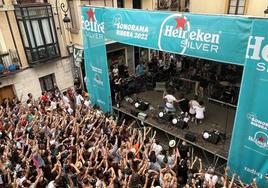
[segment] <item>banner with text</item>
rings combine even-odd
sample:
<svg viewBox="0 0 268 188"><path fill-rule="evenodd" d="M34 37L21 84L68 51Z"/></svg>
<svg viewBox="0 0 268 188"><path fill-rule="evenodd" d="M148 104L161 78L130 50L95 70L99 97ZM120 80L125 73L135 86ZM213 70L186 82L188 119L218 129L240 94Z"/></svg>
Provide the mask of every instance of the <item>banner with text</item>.
<svg viewBox="0 0 268 188"><path fill-rule="evenodd" d="M105 12L104 20L105 24L105 36L109 39L123 43L133 45L145 47L189 56L242 65L245 61L244 55L246 50L247 40L251 30L251 20L246 18L229 16L211 16L185 13L157 12L138 10L131 10L107 8Z"/></svg>
<svg viewBox="0 0 268 188"><path fill-rule="evenodd" d="M104 20L103 22L104 9L100 8L96 8L82 7L82 25L83 35L84 53L86 78L86 82L87 88L91 97L92 103L99 106L103 111L108 112L112 112L112 105L110 87L107 62L105 41L104 30Z"/></svg>
<svg viewBox="0 0 268 188"><path fill-rule="evenodd" d="M252 182L252 179L255 178L259 187L263 188L268 186L268 166L268 116L267 112L268 104L268 40L267 30L268 26L268 21L262 20L254 19L252 25L252 32L248 39L248 45L245 57L246 57L243 79L236 116L234 129L233 132L231 146L229 153L228 164L231 170L239 174L242 180L248 183Z"/></svg>

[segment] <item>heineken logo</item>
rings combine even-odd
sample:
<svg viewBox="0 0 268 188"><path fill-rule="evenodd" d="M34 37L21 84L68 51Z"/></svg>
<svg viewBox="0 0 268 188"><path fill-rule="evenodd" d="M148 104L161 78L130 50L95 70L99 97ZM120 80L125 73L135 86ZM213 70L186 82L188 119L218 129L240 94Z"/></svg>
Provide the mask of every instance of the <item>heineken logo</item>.
<svg viewBox="0 0 268 188"><path fill-rule="evenodd" d="M90 8L86 13L86 16L82 16L82 29L87 32L88 32L87 34L90 38L103 39L104 37L104 23L103 21L99 22L95 13L95 9L94 8Z"/></svg>
<svg viewBox="0 0 268 188"><path fill-rule="evenodd" d="M265 43L265 38L261 36L250 36L248 42L248 44L246 54L246 58L249 59L257 61L257 63L256 70L260 72L268 72L268 43Z"/></svg>
<svg viewBox="0 0 268 188"><path fill-rule="evenodd" d="M185 16L181 14L172 14L164 19L161 25L160 29L160 33L158 39L158 46L161 51L167 49L169 41L176 42L177 47L180 54L184 54L187 49L196 50L200 50L206 52L218 53L221 33L221 30L217 33L206 32L200 28L196 28L192 29L191 26L191 21Z"/></svg>

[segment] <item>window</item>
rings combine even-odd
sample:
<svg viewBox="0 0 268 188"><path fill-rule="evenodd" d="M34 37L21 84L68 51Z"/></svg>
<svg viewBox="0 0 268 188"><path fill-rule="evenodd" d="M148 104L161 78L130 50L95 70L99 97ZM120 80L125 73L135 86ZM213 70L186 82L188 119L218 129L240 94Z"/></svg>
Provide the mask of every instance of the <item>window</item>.
<svg viewBox="0 0 268 188"><path fill-rule="evenodd" d="M120 8L124 8L124 0L117 0L117 7Z"/></svg>
<svg viewBox="0 0 268 188"><path fill-rule="evenodd" d="M55 89L56 83L55 79L55 75L54 73L40 78L39 79L42 91L51 91Z"/></svg>
<svg viewBox="0 0 268 188"><path fill-rule="evenodd" d="M188 12L189 10L189 2L190 4L189 0L157 0L157 6L159 10L169 10L173 11Z"/></svg>
<svg viewBox="0 0 268 188"><path fill-rule="evenodd" d="M229 3L228 15L229 14L233 14L242 15L244 14L245 6L245 1L247 0L230 0Z"/></svg>
<svg viewBox="0 0 268 188"><path fill-rule="evenodd" d="M137 0L133 1L133 9L141 9L142 7L141 0Z"/></svg>
<svg viewBox="0 0 268 188"><path fill-rule="evenodd" d="M26 55L30 65L32 66L41 63L60 57L59 47L55 27L51 5L47 4L23 4L21 5L15 5L15 13L18 25L23 42Z"/></svg>

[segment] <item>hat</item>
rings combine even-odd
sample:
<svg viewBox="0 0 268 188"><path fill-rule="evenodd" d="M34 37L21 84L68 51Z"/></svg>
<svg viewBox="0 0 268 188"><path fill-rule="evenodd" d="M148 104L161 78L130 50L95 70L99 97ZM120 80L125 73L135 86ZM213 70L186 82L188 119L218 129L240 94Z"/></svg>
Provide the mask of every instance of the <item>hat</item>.
<svg viewBox="0 0 268 188"><path fill-rule="evenodd" d="M169 143L169 147L174 147L176 144L175 140L170 140Z"/></svg>

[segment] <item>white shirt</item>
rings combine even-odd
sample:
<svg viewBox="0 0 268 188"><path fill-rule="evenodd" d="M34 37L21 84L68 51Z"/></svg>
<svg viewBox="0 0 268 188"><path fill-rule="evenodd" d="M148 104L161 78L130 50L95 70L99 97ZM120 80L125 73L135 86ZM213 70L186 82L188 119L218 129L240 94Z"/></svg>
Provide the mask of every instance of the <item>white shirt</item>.
<svg viewBox="0 0 268 188"><path fill-rule="evenodd" d="M69 107L67 110L65 108L64 111L69 113L70 114L74 113L73 112L73 109Z"/></svg>
<svg viewBox="0 0 268 188"><path fill-rule="evenodd" d="M91 105L91 101L89 100L85 100L84 104L88 107Z"/></svg>
<svg viewBox="0 0 268 188"><path fill-rule="evenodd" d="M213 175L206 173L205 176L205 180L209 182L212 182L213 185L217 185L216 184L218 180L218 176L214 175Z"/></svg>
<svg viewBox="0 0 268 188"><path fill-rule="evenodd" d="M56 188L55 184L54 186L54 181L52 181L45 187L48 188Z"/></svg>
<svg viewBox="0 0 268 188"><path fill-rule="evenodd" d="M63 96L63 101L66 105L67 102L69 104L70 101L68 97L67 96Z"/></svg>
<svg viewBox="0 0 268 188"><path fill-rule="evenodd" d="M111 71L113 71L113 75L116 76L118 76L119 72L118 68L115 68Z"/></svg>
<svg viewBox="0 0 268 188"><path fill-rule="evenodd" d="M18 185L22 185L23 181L27 179L26 178L25 176L21 178L17 178L16 182L17 182Z"/></svg>
<svg viewBox="0 0 268 188"><path fill-rule="evenodd" d="M83 103L81 102L85 100L83 98L80 94L76 96L76 105L81 105Z"/></svg>
<svg viewBox="0 0 268 188"><path fill-rule="evenodd" d="M167 108L169 108L173 109L174 107L174 102L178 100L172 95L169 94L167 95L163 98L167 100L166 105Z"/></svg>
<svg viewBox="0 0 268 188"><path fill-rule="evenodd" d="M162 150L162 146L155 143L153 143L152 146L152 150L153 152L154 150L156 155L160 154L160 153Z"/></svg>
<svg viewBox="0 0 268 188"><path fill-rule="evenodd" d="M53 101L51 101L51 106L53 110L57 108L57 103Z"/></svg>
<svg viewBox="0 0 268 188"><path fill-rule="evenodd" d="M205 107L201 106L197 105L199 106L195 106L194 108L196 112L196 116L194 116L198 119L204 119L204 117Z"/></svg>
<svg viewBox="0 0 268 188"><path fill-rule="evenodd" d="M191 100L189 103L190 107L189 112L191 114L195 114L196 113L195 108L196 106L200 106L199 105L198 101L194 100Z"/></svg>

